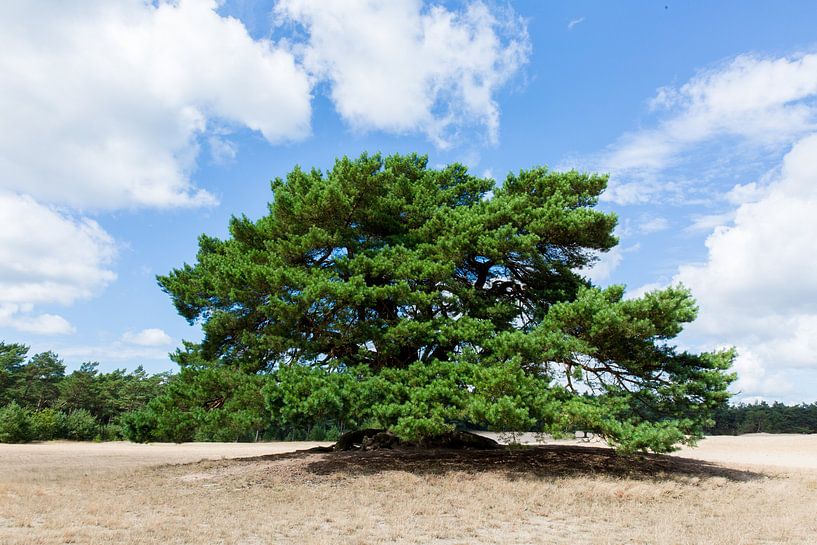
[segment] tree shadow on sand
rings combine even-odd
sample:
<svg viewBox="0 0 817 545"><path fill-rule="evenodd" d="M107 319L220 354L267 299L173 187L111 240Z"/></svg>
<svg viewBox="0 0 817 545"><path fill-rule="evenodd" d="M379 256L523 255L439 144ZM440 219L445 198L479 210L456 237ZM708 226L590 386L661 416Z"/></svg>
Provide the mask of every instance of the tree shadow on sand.
<svg viewBox="0 0 817 545"><path fill-rule="evenodd" d="M244 460L286 460L299 459L303 461L303 470L316 475L331 475L366 476L391 471L403 471L420 475L439 475L454 472L478 473L485 472L501 473L512 479L579 477L595 476L652 480L695 478L724 478L731 481L748 481L767 478L761 473L730 468L699 460L674 456L649 454L621 455L608 448L561 445L545 445L530 447L504 448L495 450L439 449L383 449L372 451L332 452L298 451L293 453L263 456Z"/></svg>

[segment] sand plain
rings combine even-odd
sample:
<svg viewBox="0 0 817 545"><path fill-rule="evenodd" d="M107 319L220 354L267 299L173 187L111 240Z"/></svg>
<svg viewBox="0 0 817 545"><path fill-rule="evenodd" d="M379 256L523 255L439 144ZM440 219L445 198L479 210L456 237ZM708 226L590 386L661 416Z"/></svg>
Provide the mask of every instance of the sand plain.
<svg viewBox="0 0 817 545"><path fill-rule="evenodd" d="M436 545L558 543L597 545L642 544L785 544L812 545L817 543L817 436L755 435L706 438L697 449L685 449L672 456L620 457L592 442L559 441L540 446L496 452L382 451L367 453L319 453L303 451L316 443L235 443L155 444L54 442L24 445L0 445L0 541L3 545L80 543L189 544L431 544Z"/></svg>

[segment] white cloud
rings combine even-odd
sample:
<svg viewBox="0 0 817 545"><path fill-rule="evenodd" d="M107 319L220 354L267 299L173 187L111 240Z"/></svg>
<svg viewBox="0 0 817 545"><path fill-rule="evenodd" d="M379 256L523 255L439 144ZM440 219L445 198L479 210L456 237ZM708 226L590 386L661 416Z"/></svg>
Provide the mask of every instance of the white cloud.
<svg viewBox="0 0 817 545"><path fill-rule="evenodd" d="M660 287L680 282L691 288L700 306L699 318L689 326L680 341L692 350L708 350L730 344L740 351L735 366L741 377L735 387L744 399L813 400L817 363L817 132L817 52L778 58L743 55L703 72L677 88L660 88L650 105L659 117L644 129L623 135L605 151L589 159L585 169L611 172L610 188L601 198L621 204L648 203L652 206L664 200L688 206L697 205L686 233L710 232L706 242L707 256L703 262L683 264L671 281L653 282L626 293L633 298ZM623 227L631 234L668 226L660 222Z"/></svg>
<svg viewBox="0 0 817 545"><path fill-rule="evenodd" d="M36 313L35 305L54 303L69 305L97 294L116 277L109 267L116 249L112 238L92 219L71 216L64 207L75 210L111 210L126 207L169 207L214 204L214 196L194 186L189 176L195 170L200 141L206 141L217 160L230 160L236 148L222 137L232 127L245 127L259 132L271 143L309 135L311 88L307 75L287 50L266 40L253 40L238 20L219 16L214 0L187 0L153 3L136 0L94 0L86 2L31 2L6 4L0 24L0 126L0 216L5 221L0 236L0 326L37 334L71 333L74 327L60 315Z"/></svg>
<svg viewBox="0 0 817 545"><path fill-rule="evenodd" d="M110 209L135 206L193 206L214 203L214 197L193 185L190 179L198 152L198 140L213 122L234 124L259 131L270 143L308 136L310 115L310 82L289 51L266 40L253 41L239 20L218 16L215 0L183 0L155 5L138 0L98 0L86 2L22 2L5 5L0 23L0 73L4 74L0 95L0 159L0 187L30 195L40 201L86 209Z"/></svg>
<svg viewBox="0 0 817 545"><path fill-rule="evenodd" d="M420 132L427 134L438 146L445 147L456 137L456 132L469 125L480 125L486 127L489 141L496 142L499 128L499 108L494 98L496 92L527 60L530 47L525 23L512 13L494 14L482 2L469 2L463 11L453 12L441 6L424 7L420 0L357 1L282 0L275 10L281 19L298 22L308 30L309 40L302 48L304 66L319 80L328 80L331 84L331 97L340 115L357 130L375 129L399 133Z"/></svg>
<svg viewBox="0 0 817 545"><path fill-rule="evenodd" d="M154 361L169 362L168 350L157 347L149 347L129 345L119 341L107 344L97 345L77 345L65 347L59 347L55 350L66 360L97 361L104 364L112 361L142 363L146 361Z"/></svg>
<svg viewBox="0 0 817 545"><path fill-rule="evenodd" d="M42 335L48 335L69 334L74 332L75 328L64 318L58 315L48 314L30 315L33 309L33 305L20 305L0 302L0 327L6 327L14 329L18 331Z"/></svg>
<svg viewBox="0 0 817 545"><path fill-rule="evenodd" d="M782 398L791 393L794 388L791 380L786 377L784 373L779 372L769 373L763 361L748 349L743 349L735 361L732 369L737 373L738 377L731 389L735 392L740 394L740 399L745 402L752 402L767 399Z"/></svg>
<svg viewBox="0 0 817 545"><path fill-rule="evenodd" d="M108 339L97 343L89 344L77 344L73 343L61 346L51 343L37 350L54 350L68 362L69 367L73 366L82 361L99 361L103 368L111 369L121 365L133 366L144 365L148 370L159 371L166 370L170 363L169 354L176 345L172 338L160 328L147 328L136 332L129 330L125 332L117 339ZM32 343L33 350L37 343Z"/></svg>
<svg viewBox="0 0 817 545"><path fill-rule="evenodd" d="M216 203L214 197L191 180L203 145L216 163L234 160L238 147L226 137L242 127L256 131L272 144L309 136L312 87L324 79L331 81L331 94L341 115L354 126L398 132L422 131L444 146L463 126L486 126L491 141L497 139L499 110L493 95L527 60L529 45L524 22L508 11L502 14L476 2L457 12L415 1L354 3L281 2L276 15L301 23L308 31L303 44L299 34L279 42L253 39L239 20L218 15L218 0L49 2L35 0L4 6L0 26L0 126L0 214L5 224L0 236L0 326L35 333L70 333L74 327L60 315L37 313L36 306L54 303L68 305L96 294L116 278L109 266L114 256L114 240L94 221L77 214L126 208L198 206ZM132 334L127 342L147 344L167 341L154 329Z"/></svg>
<svg viewBox="0 0 817 545"><path fill-rule="evenodd" d="M623 260L625 250L623 250L620 246L616 246L604 253L599 254L599 259L590 267L584 270L578 272L590 280L595 284L599 284L608 279L617 268Z"/></svg>
<svg viewBox="0 0 817 545"><path fill-rule="evenodd" d="M638 232L642 234L650 234L658 232L665 230L669 228L669 222L666 218L660 217L654 217L656 218L651 218L645 221L638 226Z"/></svg>
<svg viewBox="0 0 817 545"><path fill-rule="evenodd" d="M115 255L115 247L112 239L96 222L87 218L74 219L54 209L39 204L29 197L0 192L0 215L4 220L3 229L0 229L0 301L11 303L52 303L69 304L78 299L89 297L114 279L116 275L105 267Z"/></svg>
<svg viewBox="0 0 817 545"><path fill-rule="evenodd" d="M574 19L570 20L567 26L568 30L572 30L575 26L585 21L585 17L581 17Z"/></svg>
<svg viewBox="0 0 817 545"><path fill-rule="evenodd" d="M765 196L768 192L768 189L764 186L762 186L755 182L744 184L737 184L727 193L725 197L728 202L738 205L759 200Z"/></svg>
<svg viewBox="0 0 817 545"><path fill-rule="evenodd" d="M663 217L657 217L643 216L637 228L638 234L653 234L668 229L670 226L669 220Z"/></svg>
<svg viewBox="0 0 817 545"><path fill-rule="evenodd" d="M652 201L656 195L678 189L665 183L656 183L657 174L682 163L684 154L694 150L699 154L693 183L700 184L701 180L734 172L740 162L752 163L770 153L778 153L796 139L817 128L817 54L804 54L788 58L764 58L746 55L738 57L725 64L699 74L678 88L667 87L659 89L650 106L663 116L654 127L624 135L604 153L591 160L594 169L612 171L610 189L603 198L621 204ZM695 146L708 143L710 157L702 158Z"/></svg>
<svg viewBox="0 0 817 545"><path fill-rule="evenodd" d="M172 338L165 332L161 329L157 328L147 328L135 333L131 331L128 331L123 334L122 339L125 343L143 346L164 346L172 344Z"/></svg>
<svg viewBox="0 0 817 545"><path fill-rule="evenodd" d="M736 209L732 223L718 226L706 240L708 255L704 263L681 266L674 280L690 287L700 306L699 319L690 326L688 335L711 343L736 345L741 353L739 371L747 374L740 386L747 395L774 396L785 390L782 376L798 368L817 370L817 254L815 240L817 223L817 133L800 140L784 158L778 179L769 185L760 197L755 191L738 190L732 195L743 195L748 199Z"/></svg>
<svg viewBox="0 0 817 545"><path fill-rule="evenodd" d="M57 210L39 204L29 197L0 192L0 215L3 219L3 227L0 231L0 326L35 333L69 333L73 329L63 317L49 314L33 315L33 306L37 304L54 303L68 305L79 299L92 297L117 277L108 267L116 252L113 240L95 221L85 218L75 219Z"/></svg>
<svg viewBox="0 0 817 545"><path fill-rule="evenodd" d="M668 287L664 284L659 282L651 282L643 285L637 288L629 290L625 293L624 298L627 299L637 299L642 297L648 293L656 290Z"/></svg>
<svg viewBox="0 0 817 545"><path fill-rule="evenodd" d="M208 138L208 145L212 159L215 163L220 164L228 163L236 158L238 151L237 145L223 136L214 134Z"/></svg>
<svg viewBox="0 0 817 545"><path fill-rule="evenodd" d="M692 217L692 223L683 230L690 233L703 232L710 232L715 228L725 224L734 218L734 210L722 213L714 214L698 214Z"/></svg>

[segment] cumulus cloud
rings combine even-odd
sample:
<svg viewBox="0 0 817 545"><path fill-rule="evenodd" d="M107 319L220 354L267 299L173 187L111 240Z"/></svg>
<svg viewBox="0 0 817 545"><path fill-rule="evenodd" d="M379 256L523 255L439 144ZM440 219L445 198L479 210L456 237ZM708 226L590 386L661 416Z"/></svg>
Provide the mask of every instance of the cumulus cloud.
<svg viewBox="0 0 817 545"><path fill-rule="evenodd" d="M0 192L0 215L3 219L3 227L0 231L0 326L35 333L68 333L74 329L60 316L48 314L34 315L33 311L36 304L54 303L68 305L79 299L85 299L97 293L115 279L116 275L110 270L109 265L116 252L115 244L109 235L93 220L86 218L75 219L55 209L39 204L30 197Z"/></svg>
<svg viewBox="0 0 817 545"><path fill-rule="evenodd" d="M74 332L75 328L64 318L58 315L50 314L44 314L32 315L33 305L20 305L0 302L0 327L7 327L22 332L45 335L69 334Z"/></svg>
<svg viewBox="0 0 817 545"><path fill-rule="evenodd" d="M771 398L784 398L794 390L792 382L783 372L769 372L763 361L759 358L748 348L744 348L740 353L734 364L733 371L737 373L738 378L732 387L733 391L739 393L742 400L749 403Z"/></svg>
<svg viewBox="0 0 817 545"><path fill-rule="evenodd" d="M425 8L420 0L372 1L367 2L302 0L282 0L275 9L281 20L295 22L307 29L308 38L301 51L304 65L316 79L329 81L331 97L340 115L355 128L361 130L375 129L400 133L419 132L427 134L438 146L447 147L455 137L457 131L470 124L485 127L490 142L497 142L499 127L499 108L494 97L497 91L527 60L530 48L525 22L511 13L492 13L482 2L471 2L461 11L453 12L439 5Z"/></svg>
<svg viewBox="0 0 817 545"><path fill-rule="evenodd" d="M742 380L742 387L747 394L774 396L786 389L782 370L802 368L817 370L817 256L814 238L817 228L817 134L801 139L784 158L778 179L766 188L761 198L753 191L736 191L748 199L735 210L732 222L718 226L706 240L708 255L704 263L683 265L674 279L691 288L700 305L700 317L690 328L689 335L715 342L736 344L742 353L737 369L747 374Z"/></svg>
<svg viewBox="0 0 817 545"><path fill-rule="evenodd" d="M448 145L463 126L485 126L490 141L497 141L500 111L495 99L496 91L526 62L530 48L524 21L508 10L491 10L480 2L471 2L458 12L412 0L359 2L284 0L275 7L279 22L294 22L307 30L284 40L253 39L239 20L219 15L217 0L184 0L152 3L141 0L98 0L56 3L36 0L8 4L0 21L0 72L6 75L0 88L0 125L15 128L0 133L0 188L27 194L41 202L87 210L106 210L128 207L200 206L215 203L215 198L190 180L203 142L216 162L235 158L237 145L222 138L222 127L249 128L273 143L309 136L312 86L326 80L338 111L354 128L426 133L440 146Z"/></svg>
<svg viewBox="0 0 817 545"><path fill-rule="evenodd" d="M39 201L87 209L108 209L137 206L167 207L211 204L215 198L191 183L200 138L215 120L256 130L271 142L301 138L309 134L311 89L307 76L289 51L267 40L253 40L238 20L218 15L216 0L183 0L155 5L138 0L97 0L88 2L15 2L4 6L0 26L0 71L5 75L0 90L0 124L6 128L0 135L0 187L31 195Z"/></svg>
<svg viewBox="0 0 817 545"><path fill-rule="evenodd" d="M0 326L37 334L71 333L74 327L60 315L36 313L36 305L57 303L65 306L97 294L116 277L110 267L116 248L112 238L94 221L81 215L82 211L102 211L122 208L198 206L215 203L214 197L191 182L201 142L207 142L215 160L226 161L235 156L236 147L223 137L230 127L247 127L272 142L301 138L309 134L311 89L308 76L286 49L267 40L253 40L238 20L219 16L215 0L181 0L175 3L134 0L94 0L87 2L15 2L4 6L0 26L0 126L0 216L5 221L0 236Z"/></svg>
<svg viewBox="0 0 817 545"><path fill-rule="evenodd" d="M702 151L694 147L706 142L711 153L705 159L697 161L697 171L691 183L700 183L703 169L711 170L710 177L733 173L738 162L753 163L760 156L778 152L817 127L817 54L803 54L786 58L766 58L748 55L740 56L720 66L701 72L682 86L660 88L651 102L651 109L660 116L656 126L624 135L606 151L590 161L595 168L612 172L611 188L603 198L622 204L651 201L657 194L673 192L679 188L666 183L666 175L659 177L655 175L683 163L684 154L694 149L700 160Z"/></svg>
<svg viewBox="0 0 817 545"><path fill-rule="evenodd" d="M194 184L193 177L202 147L216 164L234 160L239 149L228 135L249 128L272 144L309 137L313 87L327 81L339 113L355 128L426 133L441 146L447 145L461 128L472 125L486 128L490 141L497 139L499 114L495 93L527 60L529 45L524 22L509 11L493 10L475 1L456 11L411 0L392 2L315 2L288 0L279 3L275 17L306 29L280 41L252 38L240 20L220 15L218 0L52 2L37 0L4 5L0 26L0 123L0 212L5 224L0 236L0 326L37 334L71 333L74 327L61 316L36 311L43 304L69 305L97 294L116 278L110 267L116 250L112 237L86 215L126 208L172 208L215 204L214 196ZM120 344L147 347L169 342L161 330L148 329L119 340Z"/></svg>
<svg viewBox="0 0 817 545"><path fill-rule="evenodd" d="M697 201L705 210L692 215L692 224L684 230L688 233L708 232L704 261L681 265L670 282L652 282L626 294L632 298L668 283L682 283L691 289L699 305L699 318L687 328L680 341L696 351L734 345L740 353L734 367L740 377L734 388L742 400L763 399L802 401L815 395L810 386L817 375L817 257L814 240L817 221L817 53L780 58L742 56L699 74L680 87L660 89L650 105L659 117L653 126L625 135L596 158L598 168L612 171L610 192L604 198L622 204L653 202L665 197L690 206ZM630 229L634 234L667 227L666 223L648 221Z"/></svg>
<svg viewBox="0 0 817 545"><path fill-rule="evenodd" d="M123 334L122 339L125 343L143 346L165 346L171 344L173 342L170 336L160 328L148 328L137 332L128 331Z"/></svg>

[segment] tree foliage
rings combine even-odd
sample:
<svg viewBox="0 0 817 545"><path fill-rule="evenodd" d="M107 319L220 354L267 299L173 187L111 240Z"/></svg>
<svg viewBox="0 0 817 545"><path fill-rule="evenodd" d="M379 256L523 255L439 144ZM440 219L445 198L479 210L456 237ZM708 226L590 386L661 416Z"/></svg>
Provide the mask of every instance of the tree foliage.
<svg viewBox="0 0 817 545"><path fill-rule="evenodd" d="M20 386L23 381L23 376L22 372L29 348L20 344L7 344L0 341L0 406L10 404L20 393Z"/></svg>
<svg viewBox="0 0 817 545"><path fill-rule="evenodd" d="M123 432L126 438L136 441L233 441L258 439L270 425L270 417L265 409L261 391L264 380L261 376L222 366L216 366L192 362L188 354L187 364L168 383L162 395L152 400L141 410L128 414L123 420Z"/></svg>
<svg viewBox="0 0 817 545"><path fill-rule="evenodd" d="M29 347L19 344L0 343L0 442L22 442L30 440L69 439L90 439L94 438L113 439L121 438L119 420L124 414L141 409L151 400L160 397L170 376L169 372L148 375L141 366L129 373L121 369L106 373L99 372L97 362L84 362L80 367L66 376L64 363L56 353L50 351L36 354L27 359Z"/></svg>
<svg viewBox="0 0 817 545"><path fill-rule="evenodd" d="M580 274L615 243L616 216L594 209L607 177L536 168L508 176L502 185L471 175L460 164L432 170L423 156L362 156L355 160L342 158L328 172L296 170L273 182L269 214L254 222L245 216L232 218L227 240L201 235L197 261L158 279L182 316L203 326L204 340L175 356L184 366L187 359L208 362L204 367L265 376L264 403L272 418L281 423L336 421L351 426L371 424L389 429L405 439L423 439L465 424L498 429L534 429L552 433L574 429L595 431L620 448L665 451L699 436L713 408L726 401L733 353L693 354L677 351L670 342L697 313L688 290L678 287L651 292L638 299L625 299L622 285L599 290Z"/></svg>

